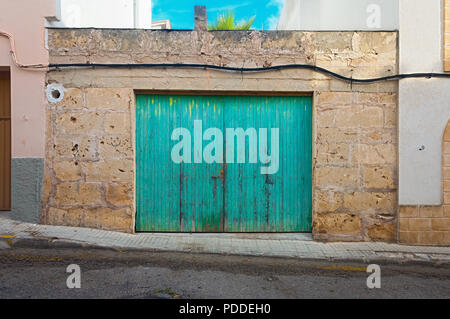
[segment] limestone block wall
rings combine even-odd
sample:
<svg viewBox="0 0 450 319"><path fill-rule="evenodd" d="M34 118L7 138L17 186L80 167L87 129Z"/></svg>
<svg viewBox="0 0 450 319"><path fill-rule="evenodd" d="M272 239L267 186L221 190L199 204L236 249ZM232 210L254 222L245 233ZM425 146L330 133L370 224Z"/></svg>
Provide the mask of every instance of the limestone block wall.
<svg viewBox="0 0 450 319"><path fill-rule="evenodd" d="M118 89L112 90L97 88L68 88L63 101L55 105L48 105L48 124L45 193L46 211L45 222L49 224L90 227L128 232L132 232L134 211L133 194L133 163L134 155L132 146L130 109L134 99L133 89Z"/></svg>
<svg viewBox="0 0 450 319"><path fill-rule="evenodd" d="M280 94L309 93L313 95L313 177L313 235L316 240L376 241L396 241L397 232L397 82L382 82L365 85L345 82L308 70L295 69L257 73L223 72L203 69L145 68L88 68L56 68L47 74L47 83L61 83L68 91L63 101L57 105L47 105L47 146L42 221L48 224L82 226L130 232L134 232L135 112L134 94L141 92L197 91L230 94L241 92ZM243 67L254 67L298 63L314 64L344 75L360 78L386 76L397 72L397 32L329 32L219 31L215 32L193 31L91 30L49 29L50 63L196 63Z"/></svg>
<svg viewBox="0 0 450 319"><path fill-rule="evenodd" d="M399 212L399 242L407 244L434 245L450 245L450 119L443 134L442 155L442 174L443 180L442 184L443 200L443 204L438 206L401 206Z"/></svg>
<svg viewBox="0 0 450 319"><path fill-rule="evenodd" d="M315 217L314 221L316 238L327 239L345 239L345 237L362 240L367 239L389 241L394 240L396 235L395 214L397 205L396 190L397 186L396 153L396 95L380 93L323 92L317 95L316 106L316 121L317 133L315 145L315 194L314 207Z"/></svg>

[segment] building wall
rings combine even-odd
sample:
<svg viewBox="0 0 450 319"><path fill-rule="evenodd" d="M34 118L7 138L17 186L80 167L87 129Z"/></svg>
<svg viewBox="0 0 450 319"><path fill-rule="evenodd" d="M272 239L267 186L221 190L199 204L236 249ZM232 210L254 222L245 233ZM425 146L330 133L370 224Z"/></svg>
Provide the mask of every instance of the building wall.
<svg viewBox="0 0 450 319"><path fill-rule="evenodd" d="M51 21L48 26L53 27L83 28L85 27L108 28L151 28L152 20L152 0L93 0L56 0L60 2L60 17L59 21Z"/></svg>
<svg viewBox="0 0 450 319"><path fill-rule="evenodd" d="M408 79L400 81L399 88L399 166L400 170L399 191L399 200L401 205L442 205L441 150L442 135L450 115L450 79ZM401 73L426 72L443 72L443 1L439 0L426 1L422 0L400 0L400 49L399 57Z"/></svg>
<svg viewBox="0 0 450 319"><path fill-rule="evenodd" d="M402 79L399 84L399 205L441 205L443 201L442 192L441 138L447 121L450 117L450 79L422 79ZM382 7L381 14L383 21L397 21L392 26L400 29L399 46L399 73L438 73L450 70L445 67L450 58L450 0L399 0L399 10L389 10L385 6L397 6L393 1L388 3L377 3ZM350 5L351 1L335 3L340 9L325 1L291 1L287 0L277 29L322 29L321 22L327 27L342 30L347 29L351 22L354 29L362 23L351 16L345 8L345 4ZM331 13L342 12L345 19L322 19L328 9ZM364 18L364 11L358 8L372 4L358 1L358 7L351 11ZM387 11L395 15L386 15Z"/></svg>
<svg viewBox="0 0 450 319"><path fill-rule="evenodd" d="M147 68L125 69L55 69L47 74L47 83L60 83L68 89L66 97L59 105L47 105L48 118L43 220L46 224L83 226L134 232L135 112L134 93L138 90L161 90L223 92L312 92L314 96L314 210L313 217L314 237L318 240L373 240L392 241L396 239L397 185L396 153L397 111L397 82L386 82L364 85L345 83L308 70L289 70L246 74L198 69ZM348 76L361 77L383 76L397 72L397 34L392 32L278 32L238 31L234 32L99 30L62 30L50 29L49 34L50 59L53 63L196 63L244 67L250 67L297 63L317 64Z"/></svg>
<svg viewBox="0 0 450 319"><path fill-rule="evenodd" d="M44 97L45 83L45 70L38 71L34 70L26 70L16 67L11 57L11 47L8 39L0 35L0 68L10 69L11 75L12 165L12 217L23 220L34 222L38 222L40 217L41 197L41 188L43 175L45 134L45 101ZM44 27L45 17L55 16L55 1L51 0L32 1L22 0L0 2L0 30L11 34L15 40L16 53L20 63L25 64L48 64L48 52L45 48L45 31Z"/></svg>
<svg viewBox="0 0 450 319"><path fill-rule="evenodd" d="M398 0L292 0L285 0L284 5L277 26L277 30L307 30L318 31L323 30L327 31L358 30L398 30Z"/></svg>
<svg viewBox="0 0 450 319"><path fill-rule="evenodd" d="M450 119L443 134L442 143L442 172L443 180L442 184L443 196L443 204L436 206L401 206L399 213L399 239L400 243L431 245L450 245Z"/></svg>
<svg viewBox="0 0 450 319"><path fill-rule="evenodd" d="M401 81L399 87L399 159L400 177L399 181L400 225L399 239L402 243L417 244L450 244L450 232L446 194L447 188L447 169L442 170L443 165L447 165L446 147L443 150L442 138L450 116L450 79L410 79ZM445 57L446 21L445 8L449 6L449 0L424 1L420 0L400 0L400 69L401 73L424 72L444 72Z"/></svg>

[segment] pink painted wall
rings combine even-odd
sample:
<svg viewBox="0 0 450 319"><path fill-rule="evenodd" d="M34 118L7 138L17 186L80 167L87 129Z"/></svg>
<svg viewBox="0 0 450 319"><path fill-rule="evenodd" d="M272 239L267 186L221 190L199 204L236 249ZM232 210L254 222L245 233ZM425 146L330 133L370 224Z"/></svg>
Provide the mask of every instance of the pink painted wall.
<svg viewBox="0 0 450 319"><path fill-rule="evenodd" d="M45 70L26 70L17 68L11 58L9 41L6 37L0 36L0 68L9 66L11 71L12 109L12 158L44 158L45 124ZM16 55L21 64L48 64L48 53L45 47L45 17L55 16L56 0L0 0L0 30L12 34L16 45Z"/></svg>

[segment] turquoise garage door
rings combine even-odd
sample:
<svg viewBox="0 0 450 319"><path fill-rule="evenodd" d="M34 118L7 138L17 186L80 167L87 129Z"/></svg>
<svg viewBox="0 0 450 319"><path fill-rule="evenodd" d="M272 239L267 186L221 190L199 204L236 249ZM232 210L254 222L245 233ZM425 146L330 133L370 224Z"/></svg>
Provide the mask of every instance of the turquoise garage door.
<svg viewBox="0 0 450 319"><path fill-rule="evenodd" d="M312 97L187 95L137 95L136 124L136 186L137 206L136 231L187 232L311 232L312 215Z"/></svg>

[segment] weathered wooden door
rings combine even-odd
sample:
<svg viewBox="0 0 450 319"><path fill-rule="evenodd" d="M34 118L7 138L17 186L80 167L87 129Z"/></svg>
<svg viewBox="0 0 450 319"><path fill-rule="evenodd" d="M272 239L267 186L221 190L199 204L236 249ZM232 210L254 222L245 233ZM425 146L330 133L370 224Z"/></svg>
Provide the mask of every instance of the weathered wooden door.
<svg viewBox="0 0 450 319"><path fill-rule="evenodd" d="M312 106L311 97L246 96L138 95L136 117L136 181L137 210L136 231L196 232L311 232L312 196Z"/></svg>
<svg viewBox="0 0 450 319"><path fill-rule="evenodd" d="M0 71L0 210L11 210L11 106L10 83L10 76L9 71Z"/></svg>

